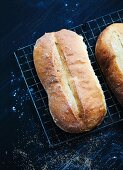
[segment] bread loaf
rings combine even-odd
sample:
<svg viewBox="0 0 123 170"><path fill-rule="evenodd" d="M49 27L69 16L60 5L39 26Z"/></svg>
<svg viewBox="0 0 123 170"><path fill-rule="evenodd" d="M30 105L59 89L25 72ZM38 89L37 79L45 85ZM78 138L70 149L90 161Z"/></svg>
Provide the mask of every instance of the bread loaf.
<svg viewBox="0 0 123 170"><path fill-rule="evenodd" d="M96 56L103 73L104 73L107 82L111 88L117 99L121 104L123 107L123 24L121 23L116 23L107 27L100 35L97 41L96 46L95 53L96 51Z"/></svg>
<svg viewBox="0 0 123 170"><path fill-rule="evenodd" d="M67 132L73 133L77 133L87 131L93 128L101 122L106 112L106 106L104 96L101 87L97 78L95 75L89 60L87 51L86 46L84 42L82 37L71 31L63 29L63 30L57 32L47 33L45 35L38 39L34 47L34 62L37 73L42 84L47 93L49 102L49 109L52 116L56 125L62 129Z"/></svg>

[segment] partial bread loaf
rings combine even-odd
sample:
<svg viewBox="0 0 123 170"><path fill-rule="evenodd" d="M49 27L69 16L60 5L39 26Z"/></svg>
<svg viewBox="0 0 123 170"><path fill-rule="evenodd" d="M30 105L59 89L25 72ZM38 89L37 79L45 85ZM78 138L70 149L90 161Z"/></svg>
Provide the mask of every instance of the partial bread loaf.
<svg viewBox="0 0 123 170"><path fill-rule="evenodd" d="M97 41L95 50L97 59L102 70L108 83L115 95L117 99L121 104L123 107L123 24L121 23L116 23L107 27L100 35Z"/></svg>
<svg viewBox="0 0 123 170"><path fill-rule="evenodd" d="M101 122L106 112L106 106L104 96L101 87L97 78L95 75L89 60L85 44L82 37L71 31L63 29L63 30L57 32L47 33L42 37L38 39L35 45L34 50L34 62L37 73L48 95L49 103L49 109L54 121L59 127L65 131L72 133L77 133L89 130L93 128Z"/></svg>

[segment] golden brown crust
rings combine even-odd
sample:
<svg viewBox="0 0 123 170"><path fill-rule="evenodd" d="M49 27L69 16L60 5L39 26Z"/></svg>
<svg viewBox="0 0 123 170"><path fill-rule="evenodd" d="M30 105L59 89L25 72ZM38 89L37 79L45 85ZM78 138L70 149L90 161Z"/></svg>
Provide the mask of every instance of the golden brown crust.
<svg viewBox="0 0 123 170"><path fill-rule="evenodd" d="M119 67L116 61L116 59L117 57L112 44L113 43L116 45L117 42L114 41L113 34L115 34L118 36L123 36L123 24L119 23L115 23L106 28L100 35L97 41L95 50L96 56L96 57L101 68L103 73L104 74L107 81L107 82L111 88L115 95L117 99L121 104L123 107L123 72ZM121 48L117 46L117 50L119 48ZM113 41L115 42L112 42Z"/></svg>
<svg viewBox="0 0 123 170"><path fill-rule="evenodd" d="M84 43L80 37L75 33L71 31L66 30L62 30L54 33L48 33L39 39L38 39L34 48L34 61L37 73L48 95L49 103L49 108L52 116L56 124L62 129L68 132L73 133L77 133L87 131L93 128L101 122L106 112L106 108L103 93L97 79L95 81L95 76L91 67L87 52L86 47Z"/></svg>

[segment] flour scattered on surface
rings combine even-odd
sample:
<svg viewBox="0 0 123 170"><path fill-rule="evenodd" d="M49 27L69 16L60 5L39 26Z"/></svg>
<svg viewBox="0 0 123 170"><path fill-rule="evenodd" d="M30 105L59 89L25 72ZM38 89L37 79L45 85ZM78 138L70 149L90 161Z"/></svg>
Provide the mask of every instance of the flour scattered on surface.
<svg viewBox="0 0 123 170"><path fill-rule="evenodd" d="M65 3L65 7L69 6L67 5L69 4Z"/></svg>
<svg viewBox="0 0 123 170"><path fill-rule="evenodd" d="M76 3L76 7L77 7L81 4L78 3Z"/></svg>
<svg viewBox="0 0 123 170"><path fill-rule="evenodd" d="M69 19L65 21L69 24L73 24L73 21Z"/></svg>
<svg viewBox="0 0 123 170"><path fill-rule="evenodd" d="M12 109L15 113L16 111L16 109L14 105L12 108Z"/></svg>
<svg viewBox="0 0 123 170"><path fill-rule="evenodd" d="M114 156L113 155L113 159L116 159L118 157Z"/></svg>
<svg viewBox="0 0 123 170"><path fill-rule="evenodd" d="M19 163L19 167L23 168L21 169L35 170L34 165L33 167L32 162L28 157L27 153L24 153L26 152L21 150L21 149L15 149L13 152L13 160L14 160L18 159L22 161L20 162Z"/></svg>
<svg viewBox="0 0 123 170"><path fill-rule="evenodd" d="M12 96L15 97L16 97L17 93L17 90L15 90L12 92Z"/></svg>
<svg viewBox="0 0 123 170"><path fill-rule="evenodd" d="M20 155L24 158L27 158L27 153L26 153L23 151L19 149L14 150L13 152L15 156Z"/></svg>
<svg viewBox="0 0 123 170"><path fill-rule="evenodd" d="M13 106L10 108L12 108L11 110L12 112L16 112L18 116L19 119L22 118L23 114L24 116L24 109L23 105L24 105L26 101L30 100L29 94L27 88L26 90L26 86L25 89L21 88L20 89L21 83L24 81L21 75L21 77L18 77L14 74L16 73L11 72L11 82L10 80L11 84L11 88L12 90L11 94L13 98Z"/></svg>

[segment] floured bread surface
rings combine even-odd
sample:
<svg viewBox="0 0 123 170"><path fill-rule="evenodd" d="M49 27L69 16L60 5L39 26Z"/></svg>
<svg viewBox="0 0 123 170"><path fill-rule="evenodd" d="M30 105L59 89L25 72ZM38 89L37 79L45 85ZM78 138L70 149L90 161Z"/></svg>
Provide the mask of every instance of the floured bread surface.
<svg viewBox="0 0 123 170"><path fill-rule="evenodd" d="M37 73L48 95L49 105L49 109L54 121L59 127L65 131L72 133L77 133L86 131L90 130L100 123L106 113L106 106L104 96L101 87L97 78L93 70L88 57L87 49L82 37L71 31L63 29L63 30L57 32L47 33L42 37L38 39L35 45L34 50L34 62Z"/></svg>
<svg viewBox="0 0 123 170"><path fill-rule="evenodd" d="M102 70L108 83L115 95L118 100L121 104L123 107L123 24L121 23L115 23L106 28L100 35L97 42L96 47L96 56Z"/></svg>

